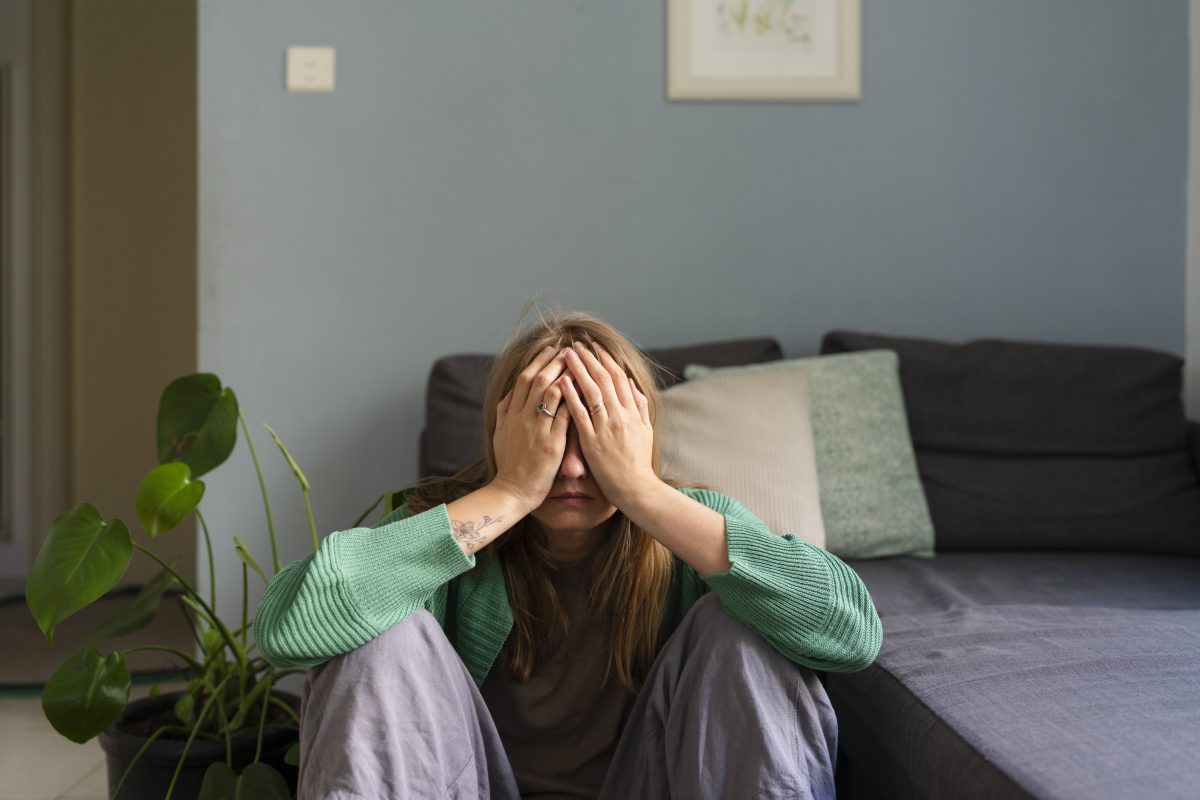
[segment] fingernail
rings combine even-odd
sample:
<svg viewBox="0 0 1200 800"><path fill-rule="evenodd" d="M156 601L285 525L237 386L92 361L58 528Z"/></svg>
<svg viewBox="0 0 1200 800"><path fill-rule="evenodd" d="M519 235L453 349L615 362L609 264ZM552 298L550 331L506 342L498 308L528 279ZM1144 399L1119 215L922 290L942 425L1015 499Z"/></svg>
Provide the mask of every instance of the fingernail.
<svg viewBox="0 0 1200 800"><path fill-rule="evenodd" d="M584 346L582 342L575 342L573 346L577 349L582 350L584 349Z"/></svg>

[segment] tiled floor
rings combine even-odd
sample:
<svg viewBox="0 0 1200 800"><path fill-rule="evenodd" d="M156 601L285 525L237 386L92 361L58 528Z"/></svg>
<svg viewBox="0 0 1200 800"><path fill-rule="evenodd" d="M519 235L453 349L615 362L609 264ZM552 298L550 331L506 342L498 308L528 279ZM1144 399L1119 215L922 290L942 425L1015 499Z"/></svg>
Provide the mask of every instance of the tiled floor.
<svg viewBox="0 0 1200 800"><path fill-rule="evenodd" d="M103 753L96 738L82 745L70 741L54 730L46 719L38 696L30 697L0 697L0 728L3 732L3 743L0 747L0 800L107 800L107 777ZM131 690L131 699L145 697L150 685L137 685Z"/></svg>

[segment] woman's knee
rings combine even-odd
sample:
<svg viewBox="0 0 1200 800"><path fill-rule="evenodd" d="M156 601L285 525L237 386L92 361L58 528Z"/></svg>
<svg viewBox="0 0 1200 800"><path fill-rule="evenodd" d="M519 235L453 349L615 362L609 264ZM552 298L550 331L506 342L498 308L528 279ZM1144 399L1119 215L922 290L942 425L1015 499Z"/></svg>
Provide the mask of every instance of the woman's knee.
<svg viewBox="0 0 1200 800"><path fill-rule="evenodd" d="M310 675L314 680L323 672L330 671L337 672L352 671L358 674L375 669L396 670L415 660L432 657L442 660L453 654L458 657L436 618L427 609L419 608L406 617L358 647L345 653L341 654L310 670Z"/></svg>
<svg viewBox="0 0 1200 800"><path fill-rule="evenodd" d="M711 660L714 665L725 664L736 666L738 674L743 673L746 659L781 670L789 675L799 675L802 691L812 696L819 705L828 706L829 702L817 672L786 657L748 625L730 614L715 593L709 592L699 598L690 609L686 617L693 627L693 645L714 656Z"/></svg>
<svg viewBox="0 0 1200 800"><path fill-rule="evenodd" d="M747 625L731 615L723 605L718 594L710 591L697 599L685 615L684 622L695 628L702 637L728 639L745 638L756 635Z"/></svg>
<svg viewBox="0 0 1200 800"><path fill-rule="evenodd" d="M437 651L445 653L454 653L453 647L447 638L442 627L434 616L426 608L418 608L407 616L384 631L378 636L363 646L385 651L392 657L401 656L410 656L414 652Z"/></svg>

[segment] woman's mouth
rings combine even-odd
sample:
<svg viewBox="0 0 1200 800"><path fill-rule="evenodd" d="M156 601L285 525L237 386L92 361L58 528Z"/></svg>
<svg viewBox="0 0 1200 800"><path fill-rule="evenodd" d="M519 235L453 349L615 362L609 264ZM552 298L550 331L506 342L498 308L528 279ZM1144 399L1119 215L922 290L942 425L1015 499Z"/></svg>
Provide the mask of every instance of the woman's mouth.
<svg viewBox="0 0 1200 800"><path fill-rule="evenodd" d="M576 495L572 496L568 495L561 496L550 498L551 500L568 506L577 505L583 505L593 500L590 497L582 495Z"/></svg>

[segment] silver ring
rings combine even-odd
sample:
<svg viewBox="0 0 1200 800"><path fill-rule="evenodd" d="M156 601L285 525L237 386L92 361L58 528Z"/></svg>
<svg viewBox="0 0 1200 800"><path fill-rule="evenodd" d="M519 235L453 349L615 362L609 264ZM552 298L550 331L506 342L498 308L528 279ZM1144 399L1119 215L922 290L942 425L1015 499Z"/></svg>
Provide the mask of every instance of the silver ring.
<svg viewBox="0 0 1200 800"><path fill-rule="evenodd" d="M537 407L537 412L543 412L552 417L557 416L549 410L544 401L541 401Z"/></svg>

